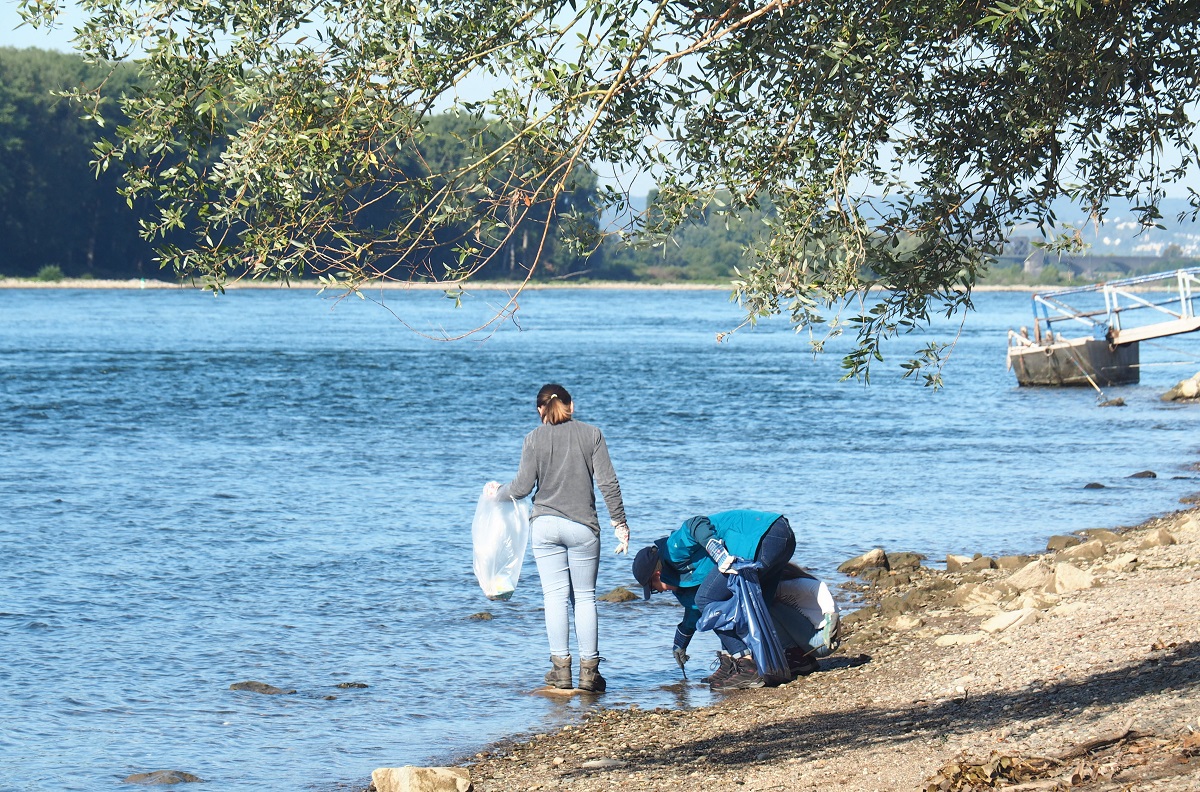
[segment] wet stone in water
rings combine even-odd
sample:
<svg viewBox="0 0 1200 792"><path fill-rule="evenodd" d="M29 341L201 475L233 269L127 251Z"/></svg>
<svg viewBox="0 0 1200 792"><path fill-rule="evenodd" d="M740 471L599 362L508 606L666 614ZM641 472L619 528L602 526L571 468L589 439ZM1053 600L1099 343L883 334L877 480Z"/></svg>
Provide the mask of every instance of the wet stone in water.
<svg viewBox="0 0 1200 792"><path fill-rule="evenodd" d="M144 773L133 774L123 779L124 783L144 785L172 785L182 783L203 783L203 779L187 772L175 770L160 770Z"/></svg>
<svg viewBox="0 0 1200 792"><path fill-rule="evenodd" d="M230 690L241 691L247 691L267 695L295 694L297 691L293 689L283 689L258 681L244 681L230 685Z"/></svg>

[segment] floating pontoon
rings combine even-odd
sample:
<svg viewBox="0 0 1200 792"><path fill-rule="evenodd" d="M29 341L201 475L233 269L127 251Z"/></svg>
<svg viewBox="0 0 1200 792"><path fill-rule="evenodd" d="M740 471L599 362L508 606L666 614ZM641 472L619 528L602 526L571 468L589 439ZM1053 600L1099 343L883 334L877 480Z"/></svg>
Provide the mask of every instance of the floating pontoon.
<svg viewBox="0 0 1200 792"><path fill-rule="evenodd" d="M1008 367L1014 371L1019 385L1046 385L1061 386L1090 385L1094 387L1138 383L1140 371L1138 342L1200 330L1200 321L1193 304L1200 281L1200 266L1156 274L1109 281L1089 286L1064 289L1033 295L1033 336L1026 328L1008 333ZM1088 334L1068 338L1061 331L1063 323L1085 325ZM1067 305L1066 297L1078 306ZM1136 323L1148 317L1150 322ZM1103 296L1103 309L1098 303Z"/></svg>

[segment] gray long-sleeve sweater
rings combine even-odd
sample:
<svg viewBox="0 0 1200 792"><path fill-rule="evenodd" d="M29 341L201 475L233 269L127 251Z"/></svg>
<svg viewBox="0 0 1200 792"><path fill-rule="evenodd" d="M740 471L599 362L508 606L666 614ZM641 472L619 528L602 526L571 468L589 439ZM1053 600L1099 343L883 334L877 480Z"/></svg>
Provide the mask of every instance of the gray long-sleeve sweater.
<svg viewBox="0 0 1200 792"><path fill-rule="evenodd" d="M542 424L525 437L517 476L497 492L497 499L524 498L534 490L532 518L547 515L559 516L587 526L599 536L600 530L595 501L595 487L599 487L611 519L619 524L626 521L619 483L612 465L602 432L595 426L575 420L570 420L560 424Z"/></svg>

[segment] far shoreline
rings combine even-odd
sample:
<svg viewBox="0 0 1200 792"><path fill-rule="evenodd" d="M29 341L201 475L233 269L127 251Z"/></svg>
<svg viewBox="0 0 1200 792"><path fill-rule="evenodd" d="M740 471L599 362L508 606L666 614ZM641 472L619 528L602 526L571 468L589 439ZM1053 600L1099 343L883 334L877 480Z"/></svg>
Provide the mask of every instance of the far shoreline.
<svg viewBox="0 0 1200 792"><path fill-rule="evenodd" d="M444 291L460 289L466 293L484 291L596 290L600 291L638 290L653 291L733 291L732 283L687 282L583 281L518 282L514 281L436 282L375 282L361 285L358 290L365 293L376 291ZM201 284L168 281L149 278L112 279L66 278L56 281L42 281L18 278L0 278L0 289L70 290L75 289L114 290L161 290L165 289L207 291ZM324 289L332 294L339 294L345 291L310 280L274 281L242 280L224 284L225 291L279 289L319 292ZM998 292L1033 292L1061 287L1030 285L983 285L974 286L973 293Z"/></svg>

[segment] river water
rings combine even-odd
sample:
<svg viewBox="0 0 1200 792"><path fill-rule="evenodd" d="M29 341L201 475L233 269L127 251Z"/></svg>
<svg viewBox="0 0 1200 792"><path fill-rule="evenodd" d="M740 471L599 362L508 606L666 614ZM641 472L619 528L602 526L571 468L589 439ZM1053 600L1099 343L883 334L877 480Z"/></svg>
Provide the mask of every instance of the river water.
<svg viewBox="0 0 1200 792"><path fill-rule="evenodd" d="M898 378L898 360L925 339L905 338L873 375L871 386L839 382L839 355L814 356L782 320L714 340L741 318L722 291L564 290L525 293L518 323L451 344L426 340L402 326L392 311L419 328L468 329L500 302L498 292L478 292L456 310L438 293L388 293L383 302L331 300L297 289L233 291L218 298L192 290L0 290L0 663L0 790L116 790L129 773L178 768L206 779L209 791L361 789L374 767L449 762L498 739L569 723L591 702L551 700L535 693L548 660L532 559L511 602L486 601L471 575L470 522L480 485L515 474L523 435L535 426L534 394L543 382L560 381L576 396L578 417L603 427L623 489L636 549L692 515L739 506L778 510L790 516L799 538L798 560L829 577L839 561L877 545L929 554L1037 552L1052 532L1130 524L1176 507L1177 498L1199 490L1200 408L1164 405L1157 394L1200 369L1200 339L1182 336L1142 348L1143 384L1107 390L1129 406L1099 409L1091 389L1019 389L1004 366L1005 330L1029 322L1027 294L980 294L976 314L937 326L930 337L958 341L940 393ZM694 706L711 700L703 686L681 686L669 650L677 608L656 600L601 607L601 646L610 689L603 706ZM606 531L599 590L632 583L627 557L614 558ZM693 645L692 678L704 674L717 642L704 634ZM276 697L229 690L247 679L298 691Z"/></svg>

